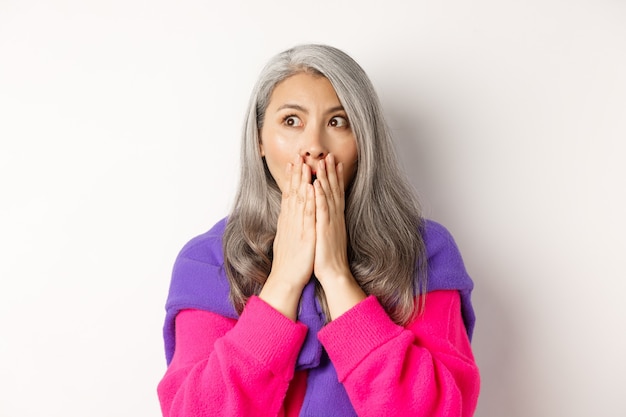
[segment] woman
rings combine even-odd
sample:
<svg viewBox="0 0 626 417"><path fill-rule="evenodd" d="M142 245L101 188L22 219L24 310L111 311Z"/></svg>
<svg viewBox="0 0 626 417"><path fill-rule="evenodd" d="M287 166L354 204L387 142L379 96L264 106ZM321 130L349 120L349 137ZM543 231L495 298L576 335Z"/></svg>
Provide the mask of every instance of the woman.
<svg viewBox="0 0 626 417"><path fill-rule="evenodd" d="M414 195L398 168L391 140L375 91L362 68L342 51L323 45L301 45L275 56L263 70L252 95L243 136L240 186L232 213L206 233L190 241L179 254L173 270L164 331L168 369L158 388L163 416L471 416L475 410L479 388L479 374L468 342L475 322L470 300L472 286L452 237L441 225L422 219Z"/></svg>

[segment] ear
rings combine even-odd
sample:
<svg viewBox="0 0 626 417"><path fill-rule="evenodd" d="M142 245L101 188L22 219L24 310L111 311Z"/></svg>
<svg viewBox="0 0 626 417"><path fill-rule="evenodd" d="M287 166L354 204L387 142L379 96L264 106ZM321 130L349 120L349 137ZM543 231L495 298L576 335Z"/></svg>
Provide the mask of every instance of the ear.
<svg viewBox="0 0 626 417"><path fill-rule="evenodd" d="M259 150L261 157L265 157L265 155L262 138L262 131L261 129L257 129L257 133L259 148Z"/></svg>

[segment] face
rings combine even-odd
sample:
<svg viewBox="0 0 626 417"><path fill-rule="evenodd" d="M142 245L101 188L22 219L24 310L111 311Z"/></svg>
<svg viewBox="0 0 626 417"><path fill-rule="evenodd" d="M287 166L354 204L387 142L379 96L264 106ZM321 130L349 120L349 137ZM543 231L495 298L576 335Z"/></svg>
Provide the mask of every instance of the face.
<svg viewBox="0 0 626 417"><path fill-rule="evenodd" d="M272 175L282 192L286 179L286 166L293 162L296 155L300 155L314 174L319 160L332 153L337 163L342 162L344 182L346 189L355 175L357 164L357 150L356 141L346 114L330 82L325 77L306 73L299 73L284 80L275 86L267 108L261 133L260 151L265 160Z"/></svg>

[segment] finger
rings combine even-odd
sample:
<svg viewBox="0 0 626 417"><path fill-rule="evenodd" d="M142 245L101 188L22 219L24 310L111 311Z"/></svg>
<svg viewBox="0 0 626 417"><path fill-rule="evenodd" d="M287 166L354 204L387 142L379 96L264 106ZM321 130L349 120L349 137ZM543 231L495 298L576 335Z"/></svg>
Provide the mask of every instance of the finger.
<svg viewBox="0 0 626 417"><path fill-rule="evenodd" d="M306 164L302 163L300 169L300 183L298 188L297 199L296 199L299 206L301 205L303 212L306 208L306 206L311 178L311 172L310 167Z"/></svg>
<svg viewBox="0 0 626 417"><path fill-rule="evenodd" d="M317 182L318 180L323 191L325 198L332 200L333 197L332 194L329 182L327 169L327 165L326 161L322 159L322 160L318 161L318 165ZM332 201L328 201L329 206L333 205Z"/></svg>
<svg viewBox="0 0 626 417"><path fill-rule="evenodd" d="M344 207L345 203L345 191L344 174L343 176L344 170L344 166L342 162L341 162L337 164L337 175L339 187L340 196L339 201L341 211L343 212Z"/></svg>
<svg viewBox="0 0 626 417"><path fill-rule="evenodd" d="M281 211L285 211L287 209L288 205L291 187L291 181L293 166L294 164L288 163L285 169L285 183L283 187L282 197L281 204Z"/></svg>
<svg viewBox="0 0 626 417"><path fill-rule="evenodd" d="M283 191L283 195L287 194L288 196L291 185L291 180L293 168L293 164L288 162L285 168L285 182Z"/></svg>
<svg viewBox="0 0 626 417"><path fill-rule="evenodd" d="M316 205L314 187L313 185L306 183L306 201L305 205L304 214L303 226L305 231L310 231L314 234L316 218Z"/></svg>
<svg viewBox="0 0 626 417"><path fill-rule="evenodd" d="M289 204L289 208L294 209L299 203L303 205L305 197L304 196L305 194L301 188L302 167L303 163L302 158L298 155L296 155L293 161L292 165L291 174L289 179L290 185L288 192Z"/></svg>
<svg viewBox="0 0 626 417"><path fill-rule="evenodd" d="M339 187L337 180L337 175L335 169L334 158L335 157L329 154L326 160L320 162L320 167L322 168L321 183L327 201L329 216L333 217L338 213L342 213L342 208L341 195L337 195L337 191L333 189Z"/></svg>
<svg viewBox="0 0 626 417"><path fill-rule="evenodd" d="M335 164L336 162L333 154L329 154L327 157L327 164L326 162L327 170L327 176L333 200L338 201L343 197L342 189L341 189Z"/></svg>
<svg viewBox="0 0 626 417"><path fill-rule="evenodd" d="M302 168L303 162L302 158L297 154L293 162L293 168L291 174L291 191L292 195L296 195L300 186L302 174Z"/></svg>
<svg viewBox="0 0 626 417"><path fill-rule="evenodd" d="M328 223L329 219L329 208L326 195L319 177L314 183L315 193L316 223L323 224Z"/></svg>
<svg viewBox="0 0 626 417"><path fill-rule="evenodd" d="M311 169L308 165L303 163L302 165L301 174L301 184L304 185L309 185L311 184L312 174Z"/></svg>

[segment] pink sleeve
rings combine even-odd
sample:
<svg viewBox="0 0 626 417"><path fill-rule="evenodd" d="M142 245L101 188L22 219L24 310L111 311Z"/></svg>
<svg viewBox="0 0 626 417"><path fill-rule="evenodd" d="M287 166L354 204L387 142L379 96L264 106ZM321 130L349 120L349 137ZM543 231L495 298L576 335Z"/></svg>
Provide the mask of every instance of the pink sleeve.
<svg viewBox="0 0 626 417"><path fill-rule="evenodd" d="M317 335L337 370L339 380L344 384L353 405L359 416L459 416L468 417L473 415L477 402L480 382L479 373L462 320L459 294L455 291L437 291L427 294L424 313L404 328L393 323L375 297L371 296L323 328Z"/></svg>
<svg viewBox="0 0 626 417"><path fill-rule="evenodd" d="M183 310L176 316L176 347L173 359L158 387L158 391L162 412L165 417L237 416L249 415L260 416L274 416L279 415L290 381L293 377L297 356L308 329L301 323L295 323L282 315L257 297L252 296L237 322L209 312L197 310Z"/></svg>

